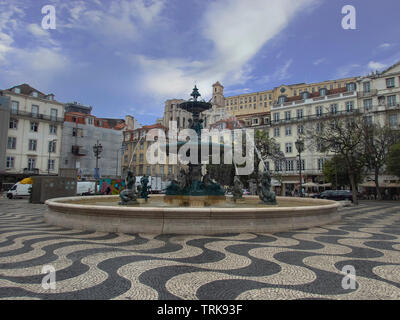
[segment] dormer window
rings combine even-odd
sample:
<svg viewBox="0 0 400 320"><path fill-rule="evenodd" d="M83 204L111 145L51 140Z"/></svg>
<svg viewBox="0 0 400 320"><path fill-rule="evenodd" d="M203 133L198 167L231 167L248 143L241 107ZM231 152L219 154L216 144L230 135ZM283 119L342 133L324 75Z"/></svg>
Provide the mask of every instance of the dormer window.
<svg viewBox="0 0 400 320"><path fill-rule="evenodd" d="M302 99L305 100L309 98L309 92L307 91L305 91L301 93Z"/></svg>
<svg viewBox="0 0 400 320"><path fill-rule="evenodd" d="M319 90L320 96L326 96L327 92L327 89L326 88L322 88Z"/></svg>
<svg viewBox="0 0 400 320"><path fill-rule="evenodd" d="M38 97L38 93L35 91L34 90L31 94L32 97L36 97L37 98Z"/></svg>
<svg viewBox="0 0 400 320"><path fill-rule="evenodd" d="M348 83L347 85L346 83L346 88L347 92L351 92L356 90L356 84L354 83Z"/></svg>
<svg viewBox="0 0 400 320"><path fill-rule="evenodd" d="M282 104L286 102L286 96L280 96L278 99L278 104Z"/></svg>

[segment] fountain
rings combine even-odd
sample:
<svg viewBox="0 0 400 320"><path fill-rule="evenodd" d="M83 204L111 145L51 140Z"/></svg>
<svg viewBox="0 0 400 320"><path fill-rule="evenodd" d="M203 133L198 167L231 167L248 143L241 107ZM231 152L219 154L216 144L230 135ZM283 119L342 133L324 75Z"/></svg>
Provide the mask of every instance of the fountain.
<svg viewBox="0 0 400 320"><path fill-rule="evenodd" d="M142 179L142 189L138 195L132 187L133 175L129 171L127 179L127 190L121 192L119 203L118 196L102 196L59 198L45 201L48 207L45 218L48 223L60 226L86 230L131 233L174 234L207 234L251 232L273 233L317 226L338 221L340 217L337 211L339 204L334 201L315 199L283 197L276 197L271 190L271 177L268 171L261 173L257 189L259 196L242 196L240 192L241 184L240 179L236 176L233 196L225 196L225 191L220 185L211 179L208 173L202 174L201 152L198 152L198 162L188 164L188 170L181 168L178 179L171 181L164 195L152 195L148 197L146 189L148 180ZM198 100L200 94L195 86L189 100L178 105L193 115L189 125L197 134L195 141L187 142L179 141L165 145L166 149L173 146L177 149L191 142L198 151L205 145L201 141L202 120L200 118L200 113L213 107L210 103ZM206 145L212 146L212 142Z"/></svg>

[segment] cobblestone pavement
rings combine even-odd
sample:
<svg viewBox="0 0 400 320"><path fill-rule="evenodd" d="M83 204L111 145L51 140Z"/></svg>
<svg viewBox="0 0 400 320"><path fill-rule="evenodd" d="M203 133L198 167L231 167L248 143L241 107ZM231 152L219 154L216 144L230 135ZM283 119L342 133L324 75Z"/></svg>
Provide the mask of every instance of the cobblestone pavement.
<svg viewBox="0 0 400 320"><path fill-rule="evenodd" d="M43 217L45 206L29 204L26 200L10 200L1 198L0 203L0 299L305 299L400 299L400 203L388 202L363 202L360 206L341 209L342 222L304 230L271 234L223 234L216 236L151 235L139 234L121 234L94 232L86 232L52 226L45 223ZM56 289L42 289L42 267L51 264L56 270ZM355 266L356 274L356 289L343 289L342 284L344 276L341 271L345 265Z"/></svg>

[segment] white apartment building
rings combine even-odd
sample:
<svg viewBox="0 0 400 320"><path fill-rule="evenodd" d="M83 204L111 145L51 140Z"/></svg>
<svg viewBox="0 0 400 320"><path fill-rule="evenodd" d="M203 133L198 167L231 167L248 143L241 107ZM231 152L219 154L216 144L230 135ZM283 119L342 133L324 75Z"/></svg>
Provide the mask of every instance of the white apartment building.
<svg viewBox="0 0 400 320"><path fill-rule="evenodd" d="M6 162L5 175L17 179L31 175L58 174L60 162L61 142L62 132L63 128L64 114L63 104L55 100L53 94L45 94L33 88L27 84L22 84L2 91L2 95L10 98L10 115L8 127L8 134L5 158Z"/></svg>
<svg viewBox="0 0 400 320"><path fill-rule="evenodd" d="M285 160L281 161L267 161L267 166L269 170L282 176L282 183L280 192L284 195L287 190L291 191L299 185L299 177L300 165L302 172L302 183L309 182L323 182L322 168L325 161L334 155L321 152L320 147L312 141L307 141L304 136L307 130L315 127L316 131L320 125L322 130L321 122L327 120L328 117L345 117L361 111L358 109L357 98L356 83L348 82L345 87L329 90L326 88L321 88L318 92L312 93L306 91L301 93L301 96L288 98L283 96L272 106L270 125L263 127L269 132L269 136L275 139L278 146L285 156ZM295 144L297 139L302 139L305 143L305 148L301 155L301 164Z"/></svg>
<svg viewBox="0 0 400 320"><path fill-rule="evenodd" d="M358 100L359 108L363 110L365 114L366 120L372 123L379 123L384 126L388 126L394 129L400 129L400 63L398 63L379 73L373 73L367 76L358 78ZM394 192L393 188L400 188L397 177L391 176L382 171L379 179L381 188L390 187ZM374 192L375 185L373 172L372 171L361 186L362 188L373 188L368 191Z"/></svg>

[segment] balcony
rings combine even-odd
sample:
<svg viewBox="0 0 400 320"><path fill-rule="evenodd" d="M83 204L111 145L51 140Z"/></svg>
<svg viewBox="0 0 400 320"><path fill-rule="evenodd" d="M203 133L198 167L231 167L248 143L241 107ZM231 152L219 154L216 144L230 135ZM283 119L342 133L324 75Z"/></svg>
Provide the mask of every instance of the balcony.
<svg viewBox="0 0 400 320"><path fill-rule="evenodd" d="M358 98L364 98L371 97L377 95L378 91L377 89L371 89L373 90L365 91L361 91L356 94L358 94Z"/></svg>
<svg viewBox="0 0 400 320"><path fill-rule="evenodd" d="M300 117L302 118L293 118L289 120L284 119L276 121L276 120L271 121L270 125L273 126L291 123L303 122L313 120L321 120L331 118L350 116L358 115L361 114L360 110L358 109L354 109L351 111L347 111L345 110L334 113L330 112L326 112L321 114L316 114L305 116Z"/></svg>
<svg viewBox="0 0 400 320"><path fill-rule="evenodd" d="M71 149L71 153L74 155L79 157L80 156L86 156L87 154L87 150L86 150L79 146L75 145L73 145Z"/></svg>
<svg viewBox="0 0 400 320"><path fill-rule="evenodd" d="M24 168L23 170L23 174L30 175L39 175L39 169L35 168Z"/></svg>
<svg viewBox="0 0 400 320"><path fill-rule="evenodd" d="M13 116L18 116L26 118L42 120L43 121L58 122L62 123L64 122L64 118L55 117L48 115L41 114L23 111L17 110L19 111L11 110L10 113Z"/></svg>

